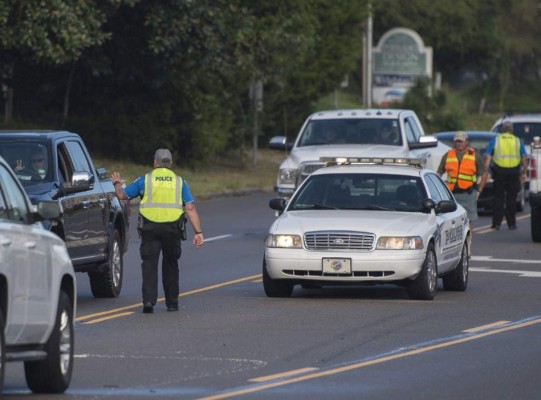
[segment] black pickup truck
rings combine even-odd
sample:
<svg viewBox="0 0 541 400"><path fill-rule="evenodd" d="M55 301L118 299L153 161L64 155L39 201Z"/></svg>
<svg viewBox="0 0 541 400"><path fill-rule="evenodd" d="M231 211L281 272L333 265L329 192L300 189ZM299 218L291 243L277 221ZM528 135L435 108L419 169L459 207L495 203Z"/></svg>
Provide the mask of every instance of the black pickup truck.
<svg viewBox="0 0 541 400"><path fill-rule="evenodd" d="M96 168L84 143L79 135L65 131L0 131L0 154L7 160L34 204L38 200L49 199L58 200L63 210L63 216L59 222L47 227L65 241L75 271L88 273L91 289L94 297L118 297L121 291L123 274L123 255L127 250L129 239L129 203L118 199L109 176L104 168Z"/></svg>

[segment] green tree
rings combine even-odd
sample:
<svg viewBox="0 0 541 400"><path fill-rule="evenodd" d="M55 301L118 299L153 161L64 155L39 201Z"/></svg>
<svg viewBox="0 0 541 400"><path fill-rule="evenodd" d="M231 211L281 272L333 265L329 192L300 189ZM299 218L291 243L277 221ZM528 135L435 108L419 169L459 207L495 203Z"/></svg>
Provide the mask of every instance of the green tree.
<svg viewBox="0 0 541 400"><path fill-rule="evenodd" d="M10 120L12 113L12 80L17 78L17 63L31 60L41 63L59 65L73 62L80 58L85 49L103 44L105 40L110 39L110 33L103 31L102 27L111 13L123 4L132 4L137 0L76 1L54 0L45 1L35 0L0 0L0 60L0 69L2 73L2 81L9 98L6 114L6 119Z"/></svg>
<svg viewBox="0 0 541 400"><path fill-rule="evenodd" d="M297 26L298 33L304 35L300 46L292 46L290 41L281 41L284 45L283 51L273 52L273 62L268 70L281 72L270 74L266 87L266 101L264 129L272 135L287 130L288 135L295 134L301 123L313 109L315 102L338 87L346 75L353 71L362 53L362 35L363 25L368 11L367 6L368 0L340 0L334 1L320 0L304 1L295 14L287 10L287 15L298 15L297 19L293 21ZM279 14L273 12L269 17Z"/></svg>

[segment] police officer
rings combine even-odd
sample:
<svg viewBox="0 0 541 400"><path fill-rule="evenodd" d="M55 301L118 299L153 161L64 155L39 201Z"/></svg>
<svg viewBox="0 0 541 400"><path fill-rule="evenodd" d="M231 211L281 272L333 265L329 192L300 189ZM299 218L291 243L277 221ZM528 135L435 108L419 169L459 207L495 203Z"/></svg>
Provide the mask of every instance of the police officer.
<svg viewBox="0 0 541 400"><path fill-rule="evenodd" d="M486 150L485 162L486 176L488 179L488 169L493 161L492 169L494 190L492 225L491 228L499 230L505 213L506 221L509 229L516 229L516 202L517 196L520 191L521 185L526 179L527 175L528 160L526 151L524 145L520 139L513 135L513 124L509 121L504 121L501 128L501 133L492 139Z"/></svg>
<svg viewBox="0 0 541 400"><path fill-rule="evenodd" d="M186 213L195 231L192 243L199 249L203 244L204 239L198 214L188 184L171 170L172 158L170 151L166 149L159 149L155 152L154 161L154 169L149 173L136 179L133 183L123 188L121 176L117 171L112 174L112 180L117 194L120 199L131 199L138 196L142 197L139 209L139 226L141 237L140 253L142 260L142 287L143 313L152 313L158 297L158 265L160 254L162 252L162 281L165 297L167 311L178 311L179 283L179 270L178 261L181 255L181 245L182 225L184 221L183 214Z"/></svg>
<svg viewBox="0 0 541 400"><path fill-rule="evenodd" d="M454 136L454 147L443 156L437 171L441 177L445 172L447 176L446 182L458 203L466 209L470 221L478 219L477 206L477 200L484 187L486 180L482 179L480 185L477 178L483 176L485 170L482 157L475 149L469 146L468 136L466 132L462 131L457 131Z"/></svg>

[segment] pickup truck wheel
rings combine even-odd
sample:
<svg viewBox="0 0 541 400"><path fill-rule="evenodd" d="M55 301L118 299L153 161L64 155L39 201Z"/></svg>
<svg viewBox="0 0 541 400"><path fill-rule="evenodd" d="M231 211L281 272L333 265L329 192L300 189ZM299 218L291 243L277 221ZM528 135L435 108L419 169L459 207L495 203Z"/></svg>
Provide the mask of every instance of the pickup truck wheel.
<svg viewBox="0 0 541 400"><path fill-rule="evenodd" d="M468 241L465 241L462 250L461 257L455 269L450 273L446 275L442 278L444 290L455 291L465 291L467 287L469 266L468 249Z"/></svg>
<svg viewBox="0 0 541 400"><path fill-rule="evenodd" d="M105 267L97 271L92 271L88 273L90 281L91 290L95 298L111 298L118 297L121 291L123 275L123 267L122 244L120 239L120 235L116 229L113 233L109 251L109 260L101 267Z"/></svg>
<svg viewBox="0 0 541 400"><path fill-rule="evenodd" d="M422 266L421 270L417 276L413 281L408 281L407 287L409 296L410 299L423 300L432 300L435 296L437 288L437 265L436 256L433 244L431 242L428 246L425 259Z"/></svg>
<svg viewBox="0 0 541 400"><path fill-rule="evenodd" d="M531 233L532 241L537 243L541 241L541 207L537 206L532 206L531 209Z"/></svg>
<svg viewBox="0 0 541 400"><path fill-rule="evenodd" d="M263 259L263 283L265 294L269 297L291 297L293 290L294 285L289 282L282 280L272 279L269 275L266 268L266 263Z"/></svg>
<svg viewBox="0 0 541 400"><path fill-rule="evenodd" d="M5 330L3 319L2 312L0 309L0 395L2 390L3 386L5 371L5 343L4 328Z"/></svg>
<svg viewBox="0 0 541 400"><path fill-rule="evenodd" d="M34 361L26 361L24 364L25 375L28 386L34 393L63 393L69 386L71 379L73 367L74 330L73 325L74 320L73 309L70 299L63 290L60 294L55 324L50 336L44 348L48 356L44 360Z"/></svg>

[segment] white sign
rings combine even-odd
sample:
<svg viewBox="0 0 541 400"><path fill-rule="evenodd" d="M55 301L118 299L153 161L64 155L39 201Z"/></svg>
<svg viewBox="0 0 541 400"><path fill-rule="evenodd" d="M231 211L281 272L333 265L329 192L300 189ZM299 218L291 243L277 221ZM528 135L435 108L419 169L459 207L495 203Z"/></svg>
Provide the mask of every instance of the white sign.
<svg viewBox="0 0 541 400"><path fill-rule="evenodd" d="M421 37L414 31L404 28L393 28L385 33L378 42L378 46L373 51L373 60L372 95L373 101L381 106L387 106L393 101L398 101L402 100L407 90L413 86L418 78L423 77L432 78L432 47L426 47Z"/></svg>

